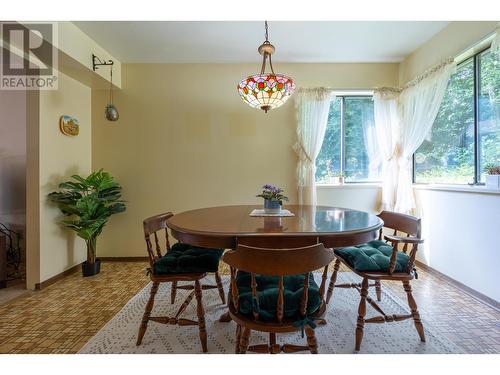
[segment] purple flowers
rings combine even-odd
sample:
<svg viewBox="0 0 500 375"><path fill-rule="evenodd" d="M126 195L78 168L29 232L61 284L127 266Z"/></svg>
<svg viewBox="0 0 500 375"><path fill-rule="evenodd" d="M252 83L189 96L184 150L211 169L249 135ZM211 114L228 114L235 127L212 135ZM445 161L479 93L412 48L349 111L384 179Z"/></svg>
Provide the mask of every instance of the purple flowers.
<svg viewBox="0 0 500 375"><path fill-rule="evenodd" d="M261 194L257 195L257 197L261 197L267 200L283 202L281 201L285 200L283 201L288 201L288 196L287 198L284 194L283 195L284 191L282 188L274 186L270 184L266 184L261 188L263 189Z"/></svg>

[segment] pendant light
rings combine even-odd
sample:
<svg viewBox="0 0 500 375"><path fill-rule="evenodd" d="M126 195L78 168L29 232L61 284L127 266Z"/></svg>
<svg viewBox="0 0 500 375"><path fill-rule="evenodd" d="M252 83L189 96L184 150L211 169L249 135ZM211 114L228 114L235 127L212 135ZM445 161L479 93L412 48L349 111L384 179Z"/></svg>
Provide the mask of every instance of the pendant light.
<svg viewBox="0 0 500 375"><path fill-rule="evenodd" d="M113 76L113 65L111 65L110 74L110 87L109 100L109 104L106 105L105 112L106 119L109 121L117 121L119 118L119 114L117 108L114 106L113 101L113 82L112 84Z"/></svg>
<svg viewBox="0 0 500 375"><path fill-rule="evenodd" d="M265 20L265 40L263 44L259 46L258 51L263 57L262 65L260 74L252 75L244 79L238 84L237 88L242 100L252 107L262 109L266 113L270 110L279 107L284 104L293 93L295 88L295 84L291 78L285 75L274 72L271 55L275 52L275 47L268 41L268 24ZM269 60L270 73L265 73L267 60Z"/></svg>
<svg viewBox="0 0 500 375"><path fill-rule="evenodd" d="M113 103L113 68L114 64L113 60L102 60L94 54L92 54L92 59L93 71L95 71L101 66L110 66L110 84L109 101L105 108L105 116L108 121L117 121L119 118L119 114L117 109Z"/></svg>

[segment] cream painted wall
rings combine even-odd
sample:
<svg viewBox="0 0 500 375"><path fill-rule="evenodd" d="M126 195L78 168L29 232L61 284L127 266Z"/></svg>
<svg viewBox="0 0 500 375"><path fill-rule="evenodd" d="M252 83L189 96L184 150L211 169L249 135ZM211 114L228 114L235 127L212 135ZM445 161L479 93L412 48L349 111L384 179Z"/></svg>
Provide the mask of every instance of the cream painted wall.
<svg viewBox="0 0 500 375"><path fill-rule="evenodd" d="M493 32L498 25L497 21L492 22L480 21L463 21L461 22L451 22L449 25L407 57L400 65L399 80L400 78L400 86L409 81L430 67L440 62L449 57L453 58L479 41Z"/></svg>
<svg viewBox="0 0 500 375"><path fill-rule="evenodd" d="M77 237L70 231L59 226L56 222L62 218L59 210L47 202L47 194L57 189L59 183L63 181L73 174L88 174L91 170L91 90L86 86L60 72L59 79L59 89L52 91L40 91L39 96L39 228L40 283L85 260L86 256L86 249L84 241ZM80 134L76 137L69 137L62 134L59 129L59 117L64 114L71 115L77 118L80 124Z"/></svg>
<svg viewBox="0 0 500 375"><path fill-rule="evenodd" d="M494 194L489 194L432 190L421 188L415 189L417 202L421 212L422 222L422 232L426 242L421 255L425 263L454 279L482 293L495 300L500 302L500 277L497 271L500 267L499 244L497 235L500 224L500 193Z"/></svg>
<svg viewBox="0 0 500 375"><path fill-rule="evenodd" d="M295 173L297 159L292 149L295 139L295 119L292 99L281 108L267 114L249 107L241 101L235 87L242 78L258 69L258 65L218 64L123 64L122 69L123 87L116 95L115 102L120 112L120 120L116 123L106 122L103 112L108 93L104 91L92 91L92 153L94 169L103 168L112 173L124 187L124 197L128 202L127 213L114 216L98 242L98 254L102 256L145 256L141 221L148 216L169 210L176 212L199 207L229 204L248 204L260 202L255 196L263 183L273 183L284 187L293 202L297 199ZM377 86L396 85L398 81L398 64L278 64L279 70L291 75L302 87L329 86L336 88L369 89Z"/></svg>
<svg viewBox="0 0 500 375"><path fill-rule="evenodd" d="M341 185L335 185L329 186L325 185L317 187L317 197L319 205L323 205L348 208L364 211L376 214L380 211L379 209L381 201L381 187L375 184L345 184Z"/></svg>

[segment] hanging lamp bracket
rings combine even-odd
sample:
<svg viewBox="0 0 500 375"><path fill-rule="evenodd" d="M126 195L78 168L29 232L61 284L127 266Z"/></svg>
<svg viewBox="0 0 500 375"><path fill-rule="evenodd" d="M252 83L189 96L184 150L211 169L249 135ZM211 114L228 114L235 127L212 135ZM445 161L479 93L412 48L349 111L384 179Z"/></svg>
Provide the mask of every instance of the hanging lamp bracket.
<svg viewBox="0 0 500 375"><path fill-rule="evenodd" d="M275 48L269 41L265 41L263 44L258 47L258 50L259 54L263 55L266 54L271 55L275 52Z"/></svg>
<svg viewBox="0 0 500 375"><path fill-rule="evenodd" d="M92 54L92 57L93 71L95 71L97 70L99 66L113 66L114 64L113 60L109 59L111 60L105 61L107 60L102 60L94 54Z"/></svg>

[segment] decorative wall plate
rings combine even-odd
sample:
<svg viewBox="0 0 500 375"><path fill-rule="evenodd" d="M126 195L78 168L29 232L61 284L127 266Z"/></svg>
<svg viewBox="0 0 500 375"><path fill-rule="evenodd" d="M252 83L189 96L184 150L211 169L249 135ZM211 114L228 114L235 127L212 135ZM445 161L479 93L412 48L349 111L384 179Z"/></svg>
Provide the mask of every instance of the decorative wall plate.
<svg viewBox="0 0 500 375"><path fill-rule="evenodd" d="M64 134L68 136L77 136L79 133L79 123L77 119L71 116L67 115L62 115L60 118L60 124L59 122L60 130L63 134Z"/></svg>

